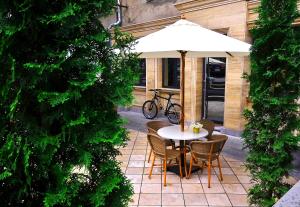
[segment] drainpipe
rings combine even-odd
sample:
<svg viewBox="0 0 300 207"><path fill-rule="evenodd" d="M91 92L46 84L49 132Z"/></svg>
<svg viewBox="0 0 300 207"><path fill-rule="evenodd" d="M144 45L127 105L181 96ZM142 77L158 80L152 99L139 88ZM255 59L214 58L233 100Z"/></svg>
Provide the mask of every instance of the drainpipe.
<svg viewBox="0 0 300 207"><path fill-rule="evenodd" d="M113 23L109 25L108 30L110 30L114 27L120 25L122 22L121 7L121 3L120 1L122 0L117 0L117 4L116 15L116 22ZM110 36L109 41L109 45L112 46L112 40Z"/></svg>
<svg viewBox="0 0 300 207"><path fill-rule="evenodd" d="M121 9L121 5L120 1L122 0L117 0L117 4L116 15L116 22L113 23L109 25L108 29L110 30L111 29L116 26L120 25L122 21Z"/></svg>
<svg viewBox="0 0 300 207"><path fill-rule="evenodd" d="M114 27L120 25L122 22L121 6L121 0L117 0L116 18L116 22L113 23L109 25L108 30L110 30ZM109 40L109 45L112 46L112 40L110 35ZM114 109L117 114L118 111L118 106L114 106Z"/></svg>

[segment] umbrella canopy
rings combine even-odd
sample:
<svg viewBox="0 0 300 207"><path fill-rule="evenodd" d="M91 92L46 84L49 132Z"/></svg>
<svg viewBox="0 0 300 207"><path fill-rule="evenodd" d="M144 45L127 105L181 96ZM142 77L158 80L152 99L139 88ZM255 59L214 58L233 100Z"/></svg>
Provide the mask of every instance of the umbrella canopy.
<svg viewBox="0 0 300 207"><path fill-rule="evenodd" d="M251 45L241 41L221 34L208 29L204 28L199 25L189 21L182 19L163 29L148 35L137 40L137 44L135 47L134 51L138 53L142 53L140 57L143 58L179 58L182 56L176 51L188 51L185 57L225 57L229 55L236 56L245 56L249 55Z"/></svg>
<svg viewBox="0 0 300 207"><path fill-rule="evenodd" d="M163 29L148 35L137 40L137 43L132 52L141 53L140 58L181 58L180 92L181 102L181 108L182 106L180 121L182 132L184 129L184 89L185 61L185 57L216 57L239 56L245 56L249 55L251 45L241 41L221 34L202 27L199 25L189 21L182 19Z"/></svg>

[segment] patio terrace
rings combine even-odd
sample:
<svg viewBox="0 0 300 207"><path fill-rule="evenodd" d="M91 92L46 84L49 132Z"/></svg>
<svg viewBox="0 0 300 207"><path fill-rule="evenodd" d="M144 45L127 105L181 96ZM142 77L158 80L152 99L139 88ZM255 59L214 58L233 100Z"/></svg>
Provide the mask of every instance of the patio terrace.
<svg viewBox="0 0 300 207"><path fill-rule="evenodd" d="M222 170L224 179L221 183L217 178L218 170L216 169L212 170L212 184L211 188L207 188L207 171L205 170L194 173L190 179L182 178L170 172L167 173L167 187L162 186L162 171L160 167L154 167L153 174L151 179L148 178L150 164L147 161L150 150L150 146L147 142L146 133L140 131L130 130L130 140L125 148L121 148L122 155L118 157L118 160L122 162L121 166L123 171L133 184L134 188L134 195L131 203L131 207L144 206L214 206L249 206L247 202L247 190L252 185L250 179L248 172L245 169L242 162L232 158L222 156ZM157 164L161 161L157 160Z"/></svg>
<svg viewBox="0 0 300 207"><path fill-rule="evenodd" d="M243 162L228 156L222 156L221 160L223 177L224 180L220 182L217 177L218 173L218 169L212 169L211 189L207 187L207 173L206 169L198 171L192 175L190 179L182 178L175 174L167 171L167 187L162 186L163 179L161 167L158 166L154 167L151 179L148 178L150 165L147 161L148 156L150 152L150 146L147 141L145 132L129 129L130 140L128 141L128 145L120 150L122 154L116 158L121 162L121 169L132 182L134 189L134 195L129 207L165 206L182 207L195 206L202 207L213 206L217 207L224 206L249 206L247 199L247 191L252 185L251 180L248 173L243 165ZM291 177L288 182L294 185L297 181ZM156 164L160 164L160 160L156 160Z"/></svg>
<svg viewBox="0 0 300 207"><path fill-rule="evenodd" d="M147 141L146 134L146 124L149 120L145 119L141 113L120 111L119 114L124 118L128 120L126 127L128 128L130 140L128 142L126 147L120 150L122 154L116 158L121 162L121 169L132 182L134 189L134 195L129 207L145 207L149 206L156 207L160 206L187 207L203 207L212 206L216 207L227 206L249 206L247 199L247 191L252 185L249 175L244 166L245 157L247 152L242 149L242 139L230 136L224 147L221 160L223 177L224 179L221 183L216 176L219 172L217 168L212 170L211 188L207 188L207 173L206 169L200 170L192 175L191 179L181 178L171 172L167 172L167 186L163 187L163 174L160 166L154 167L151 179L148 178L150 165L147 161L150 150L150 146ZM295 164L295 171L291 174L295 177L291 177L286 181L293 185L299 180L299 166ZM163 116L159 116L157 120L163 120L167 121ZM299 156L295 156L295 162L299 162ZM155 164L160 164L158 158ZM189 153L187 159L189 162ZM216 131L213 133L220 133Z"/></svg>

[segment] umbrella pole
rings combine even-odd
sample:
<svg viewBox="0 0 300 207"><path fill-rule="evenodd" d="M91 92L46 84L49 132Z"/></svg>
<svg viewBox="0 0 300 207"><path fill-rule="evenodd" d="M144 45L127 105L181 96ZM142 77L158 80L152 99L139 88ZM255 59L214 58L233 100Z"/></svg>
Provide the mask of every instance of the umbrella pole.
<svg viewBox="0 0 300 207"><path fill-rule="evenodd" d="M180 95L181 107L181 111L180 116L181 114L180 121L180 125L181 131L184 131L184 96L185 80L185 58L187 51L179 51L181 55L181 65L180 82Z"/></svg>

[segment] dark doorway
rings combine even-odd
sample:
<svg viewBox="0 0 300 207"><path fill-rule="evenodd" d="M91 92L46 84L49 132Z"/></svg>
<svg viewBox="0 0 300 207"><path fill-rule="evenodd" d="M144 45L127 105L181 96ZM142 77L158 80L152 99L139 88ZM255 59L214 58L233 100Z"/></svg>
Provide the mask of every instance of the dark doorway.
<svg viewBox="0 0 300 207"><path fill-rule="evenodd" d="M204 119L208 119L218 123L222 124L224 120L224 108L225 86L226 62L226 58L204 58L203 77L203 93L202 116Z"/></svg>

